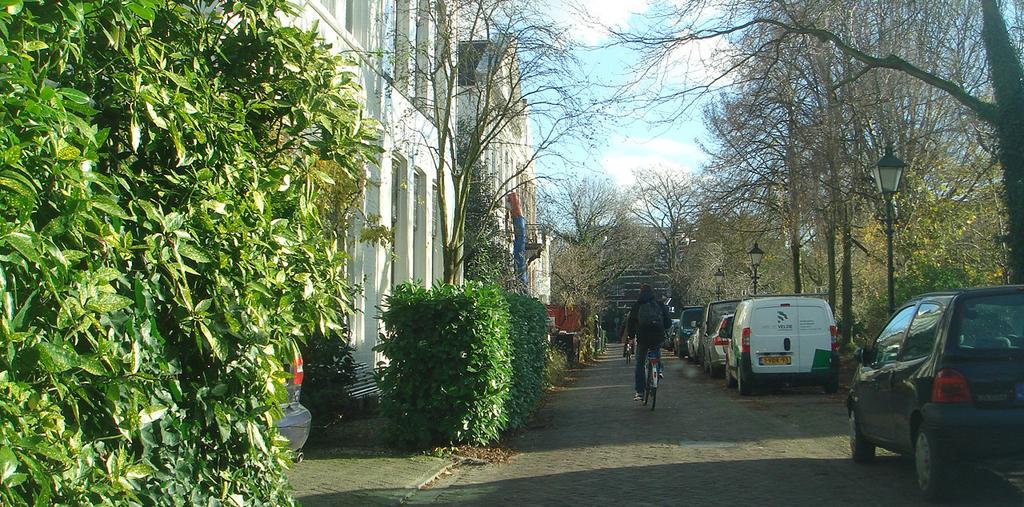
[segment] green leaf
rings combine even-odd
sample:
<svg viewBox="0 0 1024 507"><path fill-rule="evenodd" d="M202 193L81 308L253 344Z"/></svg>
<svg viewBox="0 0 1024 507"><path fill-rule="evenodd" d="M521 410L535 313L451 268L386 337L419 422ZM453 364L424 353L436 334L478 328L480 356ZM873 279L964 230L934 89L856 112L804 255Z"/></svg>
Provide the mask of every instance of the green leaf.
<svg viewBox="0 0 1024 507"><path fill-rule="evenodd" d="M69 348L65 348L49 342L41 342L34 347L39 352L40 363L47 372L54 373L61 373L70 369L77 367L81 364L81 359L78 353Z"/></svg>
<svg viewBox="0 0 1024 507"><path fill-rule="evenodd" d="M83 105L88 105L90 101L90 97L86 94L78 90L70 88L60 88L60 93L63 97L72 102Z"/></svg>
<svg viewBox="0 0 1024 507"><path fill-rule="evenodd" d="M23 50L29 52L33 51L37 51L49 48L49 46L46 42L38 40L33 40L31 41L25 41L23 44Z"/></svg>
<svg viewBox="0 0 1024 507"><path fill-rule="evenodd" d="M105 313L117 311L131 306L133 302L130 298L122 296L118 294L110 293L102 293L90 300L86 307L88 309L100 313Z"/></svg>
<svg viewBox="0 0 1024 507"><path fill-rule="evenodd" d="M35 243L35 237L21 232L12 232L2 238L5 242L20 253L25 258L37 264L41 262Z"/></svg>
<svg viewBox="0 0 1024 507"><path fill-rule="evenodd" d="M125 470L125 474L128 479L139 479L147 477L151 475L155 472L155 469L146 463L137 463L130 466Z"/></svg>
<svg viewBox="0 0 1024 507"><path fill-rule="evenodd" d="M14 475L18 468L18 461L12 450L7 447L0 447L0 483L7 485L9 479Z"/></svg>
<svg viewBox="0 0 1024 507"><path fill-rule="evenodd" d="M166 406L159 404L155 404L150 406L146 409L140 412L139 417L140 424L143 426L149 425L153 422L158 420L164 416L168 409Z"/></svg>
<svg viewBox="0 0 1024 507"><path fill-rule="evenodd" d="M212 262L210 258L196 247L188 243L179 243L177 247L178 253L182 256L199 263L207 263Z"/></svg>
<svg viewBox="0 0 1024 507"><path fill-rule="evenodd" d="M90 203L93 207L103 211L109 215L124 219L130 218L130 215L123 210L118 204L108 197L102 196L96 196Z"/></svg>

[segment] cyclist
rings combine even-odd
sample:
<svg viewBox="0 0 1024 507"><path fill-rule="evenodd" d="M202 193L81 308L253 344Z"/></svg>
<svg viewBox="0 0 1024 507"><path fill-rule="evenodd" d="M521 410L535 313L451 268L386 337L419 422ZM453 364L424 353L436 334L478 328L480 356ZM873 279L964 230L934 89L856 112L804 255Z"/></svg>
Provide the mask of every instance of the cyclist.
<svg viewBox="0 0 1024 507"><path fill-rule="evenodd" d="M644 368L648 351L653 352L659 358L658 365L658 373L661 377L660 346L662 341L665 337L665 331L670 327L671 323L667 308L655 298L654 292L650 285L642 284L640 290L639 297L630 310L627 322L629 336L636 339L635 393L634 400L641 401L645 387Z"/></svg>

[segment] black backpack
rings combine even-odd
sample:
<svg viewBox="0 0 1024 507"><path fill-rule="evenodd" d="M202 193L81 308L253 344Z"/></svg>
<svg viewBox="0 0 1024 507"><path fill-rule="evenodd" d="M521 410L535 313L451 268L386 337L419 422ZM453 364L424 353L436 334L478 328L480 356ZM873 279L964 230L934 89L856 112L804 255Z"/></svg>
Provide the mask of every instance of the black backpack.
<svg viewBox="0 0 1024 507"><path fill-rule="evenodd" d="M662 309L659 303L653 300L640 304L637 313L637 322L640 327L651 328L663 328L663 318Z"/></svg>

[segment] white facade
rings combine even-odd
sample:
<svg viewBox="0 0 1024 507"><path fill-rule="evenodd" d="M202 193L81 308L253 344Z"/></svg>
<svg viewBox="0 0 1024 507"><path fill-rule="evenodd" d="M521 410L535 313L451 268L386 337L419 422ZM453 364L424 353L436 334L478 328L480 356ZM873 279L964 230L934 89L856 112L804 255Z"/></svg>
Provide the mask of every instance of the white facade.
<svg viewBox="0 0 1024 507"><path fill-rule="evenodd" d="M414 106L419 98L431 92L430 83L415 79L412 69L426 65L433 52L433 35L429 21L429 0L307 0L301 4L301 14L293 23L308 30L316 25L319 32L335 50L357 60L365 96L366 113L381 124L380 145L383 151L375 163L366 168L367 183L362 210L366 220L392 228L394 245L354 241L349 253L349 280L362 289L353 302L356 313L350 322L355 361L375 365L386 358L373 351L381 331L378 318L384 299L394 286L407 280L418 280L428 286L443 277L441 257L441 223L434 183L447 174L437 168L429 146L436 144L437 130L432 121ZM353 235L356 239L364 223L353 223Z"/></svg>

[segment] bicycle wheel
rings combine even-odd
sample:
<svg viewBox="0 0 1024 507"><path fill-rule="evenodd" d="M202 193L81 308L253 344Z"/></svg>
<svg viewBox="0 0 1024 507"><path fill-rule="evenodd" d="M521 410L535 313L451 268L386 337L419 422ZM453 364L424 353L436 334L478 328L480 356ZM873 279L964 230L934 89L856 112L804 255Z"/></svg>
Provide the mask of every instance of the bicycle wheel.
<svg viewBox="0 0 1024 507"><path fill-rule="evenodd" d="M651 396L651 408L652 412L655 408L656 402L656 396L657 388L653 388L649 391L651 391L650 398Z"/></svg>

